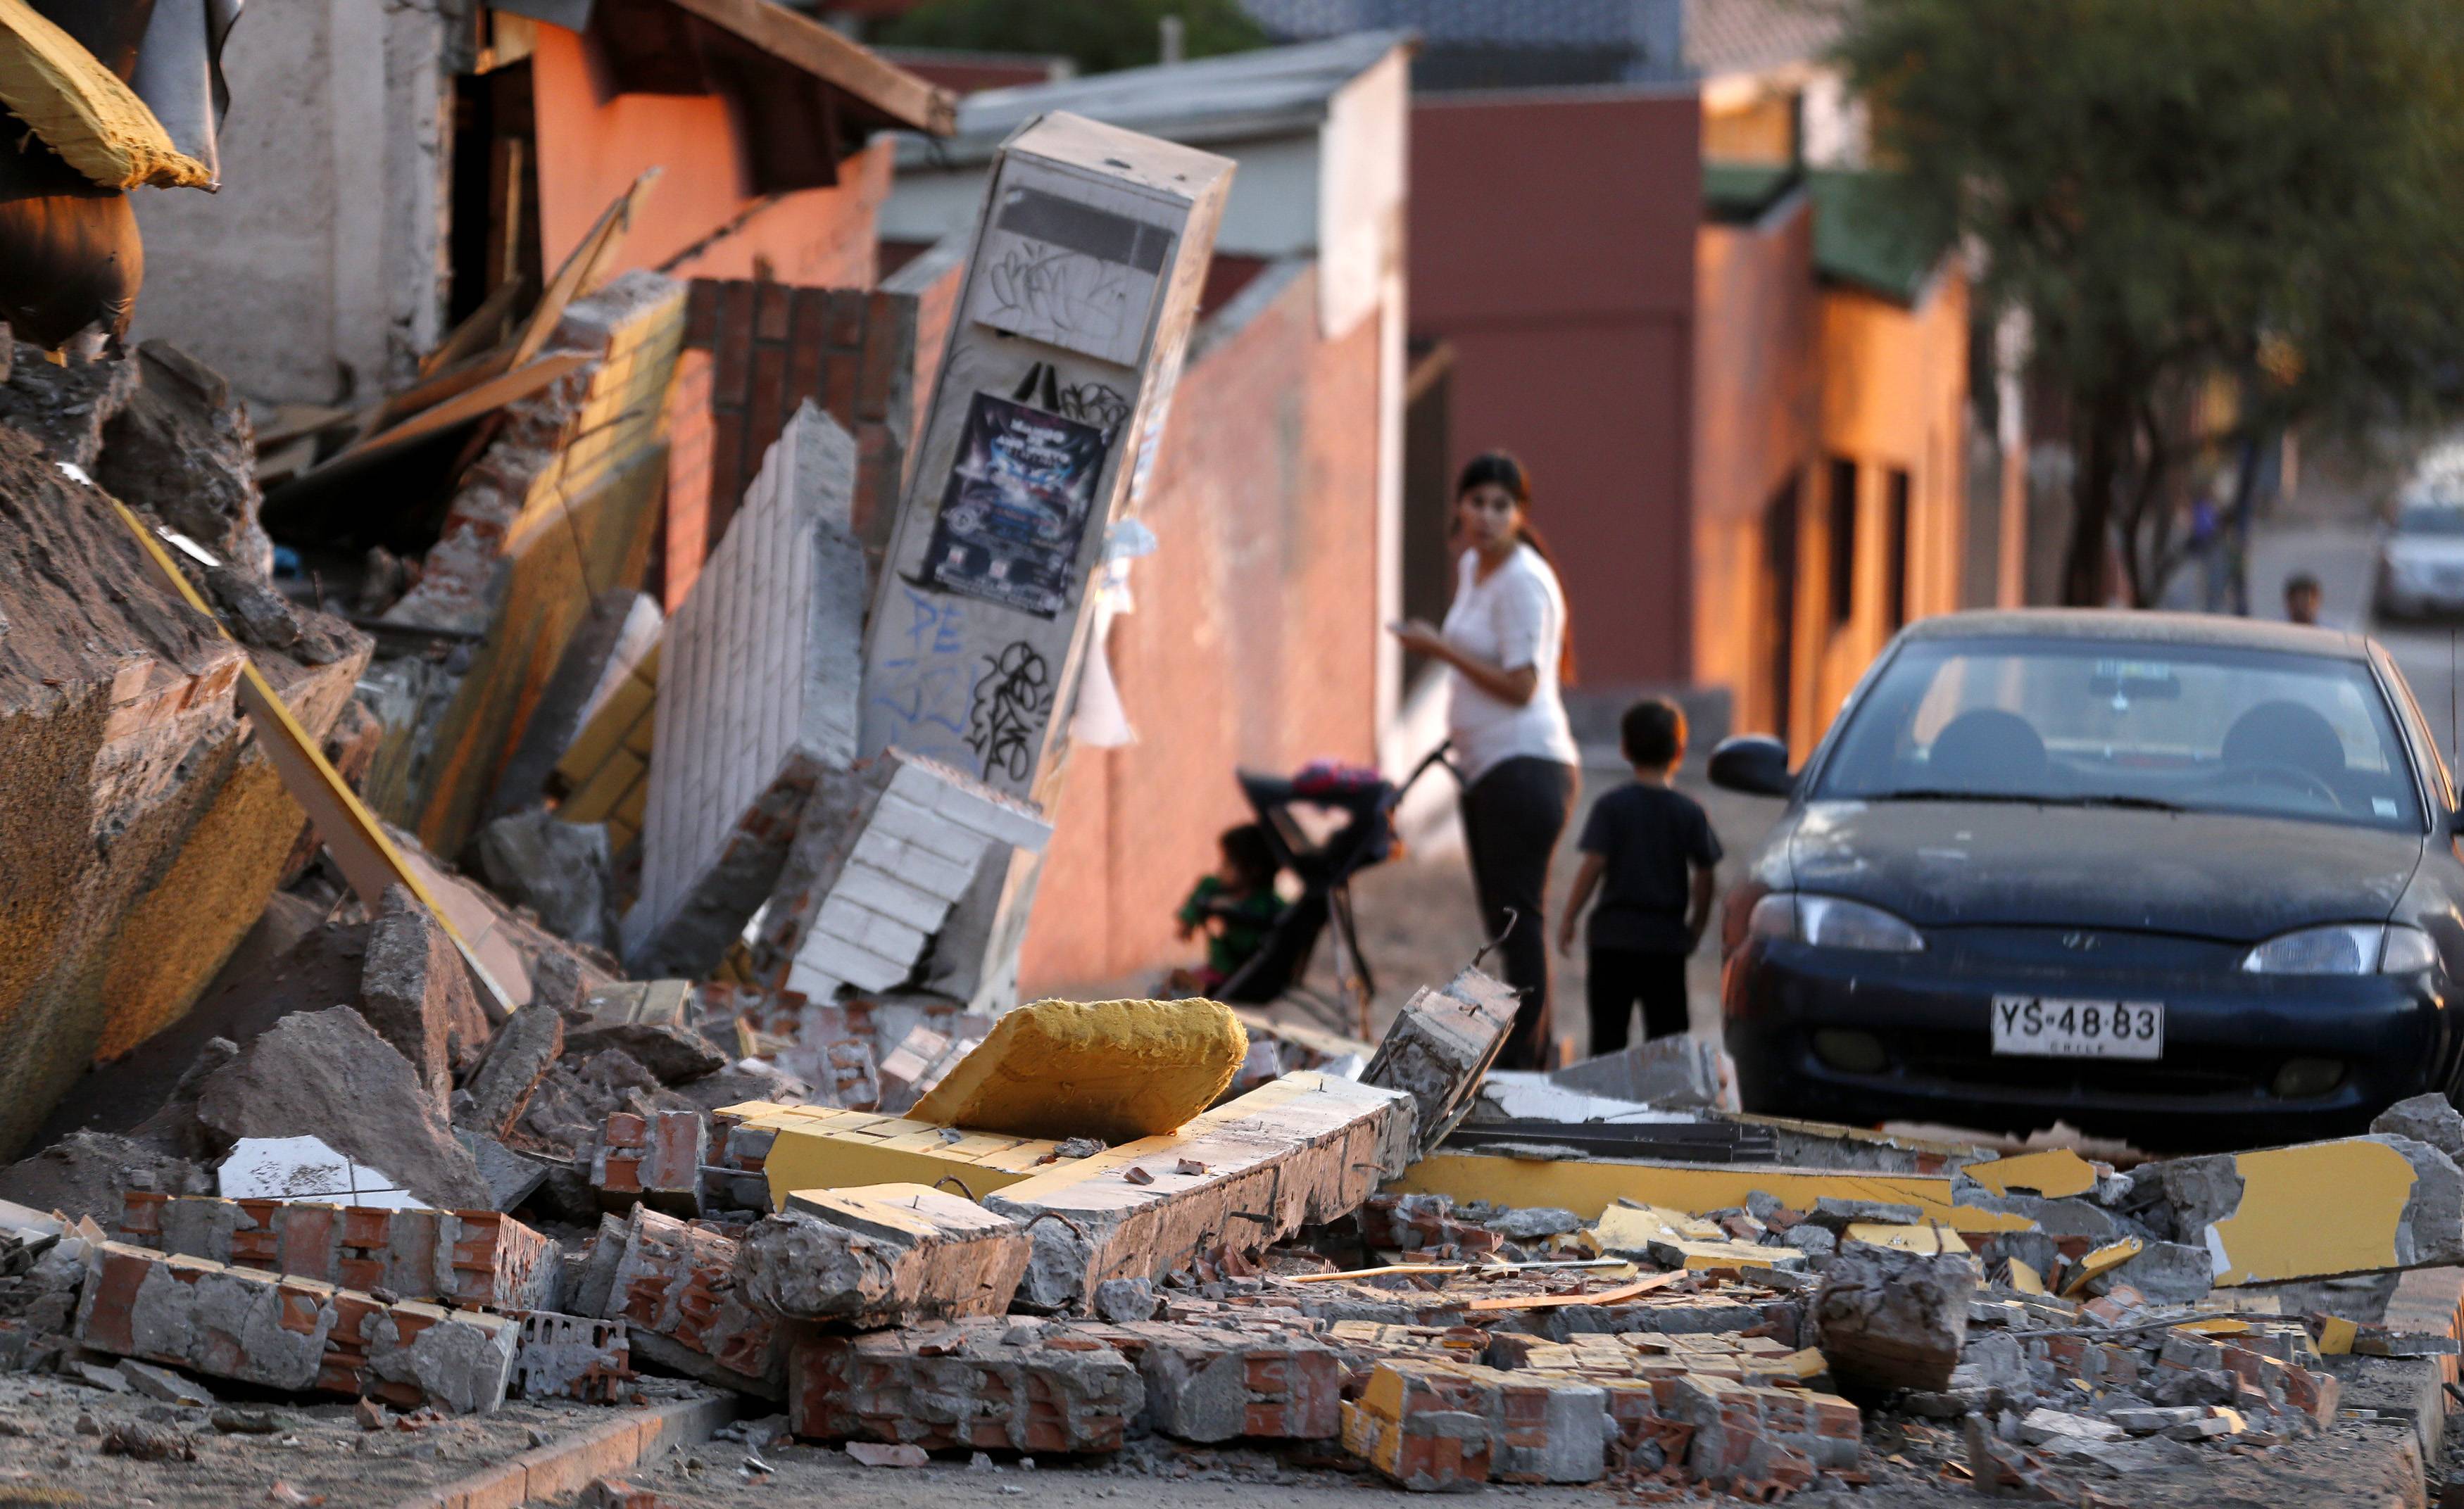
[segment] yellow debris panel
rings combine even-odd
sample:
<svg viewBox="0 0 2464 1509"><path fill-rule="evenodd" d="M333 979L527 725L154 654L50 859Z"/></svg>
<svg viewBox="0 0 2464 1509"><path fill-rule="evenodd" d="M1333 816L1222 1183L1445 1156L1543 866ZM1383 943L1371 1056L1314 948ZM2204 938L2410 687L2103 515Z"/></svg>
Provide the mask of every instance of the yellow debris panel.
<svg viewBox="0 0 2464 1509"><path fill-rule="evenodd" d="M1938 1222L1968 1234L2033 1230L2033 1223L2021 1216L1953 1205L1948 1174L1858 1173L1777 1166L1683 1164L1643 1160L1530 1159L1441 1151L1424 1158L1384 1188L1394 1192L1443 1192L1462 1204L1480 1198L1504 1207L1556 1206L1592 1219L1620 1198L1693 1214L1744 1206L1749 1193L1765 1192L1792 1210L1806 1211L1821 1196L1915 1206L1923 1222Z"/></svg>
<svg viewBox="0 0 2464 1509"><path fill-rule="evenodd" d="M1589 1250L1599 1256L1643 1256L1652 1242L1723 1242L1727 1234L1714 1224L1680 1212L1654 1207L1619 1204L1609 1207L1593 1226L1580 1235Z"/></svg>
<svg viewBox="0 0 2464 1509"><path fill-rule="evenodd" d="M2405 1155L2384 1144L2355 1138L2239 1153L2234 1162L2244 1187L2235 1213L2210 1225L2204 1238L2216 1261L2215 1284L2221 1287L2290 1279L2356 1273L2397 1266L2396 1240L2416 1176Z"/></svg>
<svg viewBox="0 0 2464 1509"><path fill-rule="evenodd" d="M1970 1249L1956 1232L1944 1227L1904 1225L1866 1222L1849 1223L1845 1230L1845 1239L1927 1256L1969 1253Z"/></svg>
<svg viewBox="0 0 2464 1509"><path fill-rule="evenodd" d="M2316 1341L2318 1350L2322 1356L2350 1355L2358 1330L2357 1323L2339 1317L2327 1316L2321 1318L2321 1329Z"/></svg>
<svg viewBox="0 0 2464 1509"><path fill-rule="evenodd" d="M2057 1148L2028 1153L1967 1166L1962 1171L2000 1196L2022 1191L2052 1198L2088 1194L2097 1184L2096 1167L2072 1150Z"/></svg>
<svg viewBox="0 0 2464 1509"><path fill-rule="evenodd" d="M2144 1248L2144 1242L2138 1237L2124 1237L2087 1253L2068 1279L2063 1289L2064 1297L2075 1296L2083 1291L2088 1282L2136 1257Z"/></svg>
<svg viewBox="0 0 2464 1509"><path fill-rule="evenodd" d="M2041 1274L2033 1266L2014 1258L2007 1259L2007 1284L2019 1293L2040 1296L2049 1293Z"/></svg>
<svg viewBox="0 0 2464 1509"><path fill-rule="evenodd" d="M745 1125L777 1132L763 1168L775 1209L784 1209L794 1192L890 1184L919 1184L976 1199L1029 1178L1055 1148L1051 1141L956 1130L902 1118L825 1107L784 1106L756 1102L729 1107L722 1114L738 1116Z"/></svg>
<svg viewBox="0 0 2464 1509"><path fill-rule="evenodd" d="M0 0L0 102L76 170L101 187L124 189L144 186L210 187L213 175L202 163L178 151L165 128L142 99L74 37L21 0Z"/></svg>
<svg viewBox="0 0 2464 1509"><path fill-rule="evenodd" d="M913 1120L977 1130L1052 1138L1093 1137L1115 1143L1172 1132L1208 1107L1229 1085L1247 1050L1246 1033L1228 1006L1200 998L1176 1001L1040 1002L1012 1011L912 1109Z"/></svg>

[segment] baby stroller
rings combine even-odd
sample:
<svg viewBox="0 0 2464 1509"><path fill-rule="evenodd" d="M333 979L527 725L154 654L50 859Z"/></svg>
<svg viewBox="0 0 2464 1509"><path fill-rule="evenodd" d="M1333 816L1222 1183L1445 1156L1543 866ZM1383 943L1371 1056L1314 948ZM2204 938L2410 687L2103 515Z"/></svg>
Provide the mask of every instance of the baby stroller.
<svg viewBox="0 0 2464 1509"><path fill-rule="evenodd" d="M1329 761L1314 761L1288 778L1245 771L1235 775L1280 863L1301 879L1303 893L1274 923L1265 946L1212 994L1228 1003L1263 1005L1288 996L1332 1028L1368 1039L1375 980L1358 940L1349 886L1353 877L1391 858L1398 849L1392 818L1406 793L1432 766L1443 764L1448 746L1441 743L1398 786L1368 768ZM1333 972L1340 999L1309 988L1302 982L1321 934L1332 922Z"/></svg>

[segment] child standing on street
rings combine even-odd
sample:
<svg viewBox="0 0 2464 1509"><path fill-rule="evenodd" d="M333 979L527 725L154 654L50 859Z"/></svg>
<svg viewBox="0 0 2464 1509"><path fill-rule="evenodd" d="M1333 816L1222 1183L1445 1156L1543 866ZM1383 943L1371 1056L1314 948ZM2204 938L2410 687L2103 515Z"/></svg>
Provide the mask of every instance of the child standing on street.
<svg viewBox="0 0 2464 1509"><path fill-rule="evenodd" d="M1581 860L1559 929L1559 951L1571 954L1577 919L1596 889L1600 902L1590 922L1587 992L1593 1056L1616 1052L1627 1045L1632 1010L1640 1003L1646 1040L1688 1031L1686 963L1709 918L1715 865L1723 852L1701 805L1670 786L1686 748L1686 723L1681 711L1663 699L1636 703L1621 718L1621 746L1635 778L1596 800L1580 837Z"/></svg>
<svg viewBox="0 0 2464 1509"><path fill-rule="evenodd" d="M1260 951L1287 905L1275 889L1281 866L1264 830L1254 822L1226 829L1219 837L1219 869L1199 881L1177 913L1179 935L1184 941L1202 931L1207 935L1207 964L1201 969L1174 971L1172 988L1200 992L1216 991Z"/></svg>

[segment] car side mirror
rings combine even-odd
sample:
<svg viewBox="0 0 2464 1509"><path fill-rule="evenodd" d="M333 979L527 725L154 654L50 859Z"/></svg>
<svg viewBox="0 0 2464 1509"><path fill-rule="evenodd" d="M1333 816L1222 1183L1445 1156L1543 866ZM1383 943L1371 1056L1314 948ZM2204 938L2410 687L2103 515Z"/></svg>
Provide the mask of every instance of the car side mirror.
<svg viewBox="0 0 2464 1509"><path fill-rule="evenodd" d="M1753 795L1779 797L1792 796L1797 781L1791 771L1788 749L1781 740L1768 735L1747 734L1728 737L1716 745L1706 771L1712 783L1724 789Z"/></svg>

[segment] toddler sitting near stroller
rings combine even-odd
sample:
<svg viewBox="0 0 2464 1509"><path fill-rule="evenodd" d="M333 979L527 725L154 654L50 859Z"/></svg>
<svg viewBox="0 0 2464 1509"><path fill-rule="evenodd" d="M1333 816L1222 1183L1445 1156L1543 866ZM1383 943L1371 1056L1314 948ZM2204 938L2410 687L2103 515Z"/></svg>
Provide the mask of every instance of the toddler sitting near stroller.
<svg viewBox="0 0 2464 1509"><path fill-rule="evenodd" d="M1281 869L1265 831L1255 822L1225 829L1219 837L1219 867L1199 881L1178 910L1178 934L1184 941L1202 931L1207 935L1207 961L1202 968L1174 970L1169 988L1188 994L1211 994L1220 988L1262 951L1287 905L1275 888Z"/></svg>

